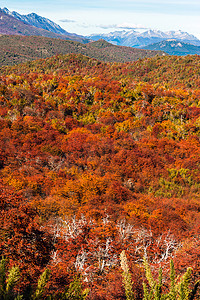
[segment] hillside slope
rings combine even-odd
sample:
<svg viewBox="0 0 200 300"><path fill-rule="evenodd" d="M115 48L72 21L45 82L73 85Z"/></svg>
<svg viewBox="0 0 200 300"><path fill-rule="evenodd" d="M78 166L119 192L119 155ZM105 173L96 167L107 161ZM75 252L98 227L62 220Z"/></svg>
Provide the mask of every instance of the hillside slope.
<svg viewBox="0 0 200 300"><path fill-rule="evenodd" d="M157 56L126 63L105 63L98 60L87 57L81 54L71 54L67 55L61 55L55 56L45 59L29 62L11 67L2 67L0 71L4 74L9 74L9 72L13 72L21 74L21 72L43 72L47 73L56 72L66 74L70 74L75 67L76 71L76 74L84 74L90 76L98 74L98 64L102 74L106 78L106 74L112 70L113 77L117 79L124 78L128 81L140 82L141 81L151 84L159 84L171 88L181 87L182 88L200 88L200 56L195 55L195 56L180 57L174 56Z"/></svg>
<svg viewBox="0 0 200 300"><path fill-rule="evenodd" d="M104 41L103 40L86 44L83 44L78 42L61 40L62 39L53 39L42 37L8 36L4 35L0 37L0 66L7 65L11 65L24 62L31 60L42 58L46 58L57 54L78 53L89 56L89 57L98 59L102 61L113 62L125 62L137 60L137 59L147 57L152 57L156 55L161 55L164 53L162 52L147 50L142 50L125 47L115 46Z"/></svg>

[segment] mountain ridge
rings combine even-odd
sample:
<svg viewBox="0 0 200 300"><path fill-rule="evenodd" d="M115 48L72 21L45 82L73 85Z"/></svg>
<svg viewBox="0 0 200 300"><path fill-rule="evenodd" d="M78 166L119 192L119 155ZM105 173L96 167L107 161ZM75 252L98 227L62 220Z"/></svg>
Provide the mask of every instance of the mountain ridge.
<svg viewBox="0 0 200 300"><path fill-rule="evenodd" d="M145 47L144 48L144 49L161 51L161 50L169 54L170 55L177 55L181 56L190 55L196 55L194 54L200 55L200 46L196 46L188 43L184 43L184 42L173 39L169 39L167 40L161 41L161 42L149 45Z"/></svg>
<svg viewBox="0 0 200 300"><path fill-rule="evenodd" d="M50 31L51 31L57 34L68 35L72 34L66 31L57 24L49 19L42 17L35 13L31 13L26 15L22 15L15 11L10 11L6 8L1 9L7 14L27 24Z"/></svg>
<svg viewBox="0 0 200 300"><path fill-rule="evenodd" d="M74 34L68 34L66 33L65 35L61 34L55 33L51 31L36 27L14 17L8 13L7 13L2 9L0 9L0 34L6 35L14 35L35 36L43 36L51 38L57 38L67 40L72 40L84 43L90 42L87 38Z"/></svg>
<svg viewBox="0 0 200 300"><path fill-rule="evenodd" d="M177 31L173 31L163 32L159 30L149 30L141 33L134 30L129 30L131 31L122 30L124 31L117 31L111 32L107 34L94 34L86 36L90 39L94 40L103 39L107 41L116 45L126 46L131 47L142 48L147 46L151 44L157 43L167 39L172 38L180 40L186 43L189 43L198 46L200 46L200 40L198 39L193 35L186 33L188 32Z"/></svg>

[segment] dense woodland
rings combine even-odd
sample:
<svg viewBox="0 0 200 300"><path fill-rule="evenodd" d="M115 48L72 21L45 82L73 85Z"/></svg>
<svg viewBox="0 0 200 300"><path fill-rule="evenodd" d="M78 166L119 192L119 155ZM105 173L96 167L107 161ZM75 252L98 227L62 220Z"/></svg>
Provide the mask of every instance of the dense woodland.
<svg viewBox="0 0 200 300"><path fill-rule="evenodd" d="M0 178L1 193L0 197L1 215L0 238L0 257L6 259L4 281L9 277L9 270L18 267L19 274L9 298L4 294L4 299L34 299L92 299L96 300L133 299L139 300L161 299L156 293L147 295L147 286L155 286L149 267L154 278L158 278L159 267L163 270L163 292L167 293L171 286L172 294L164 299L199 299L198 281L200 277L200 114L200 56L174 57L169 56L149 58L130 63L104 63L94 59L80 55L71 54L66 56L62 55L17 66L1 68L0 85ZM175 296L172 261L179 279L191 266L191 279L189 289L196 287L196 295L192 298L191 294L183 294L183 289ZM34 293L40 275L48 270L50 275L44 291ZM132 281L133 295L126 283ZM77 288L77 295L73 290L73 283ZM171 284L169 276L171 260ZM2 285L1 292L8 289Z"/></svg>

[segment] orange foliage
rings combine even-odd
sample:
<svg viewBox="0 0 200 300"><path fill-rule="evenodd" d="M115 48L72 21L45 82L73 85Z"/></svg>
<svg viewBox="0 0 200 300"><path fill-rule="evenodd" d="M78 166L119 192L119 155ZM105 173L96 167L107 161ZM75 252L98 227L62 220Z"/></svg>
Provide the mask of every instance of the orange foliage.
<svg viewBox="0 0 200 300"><path fill-rule="evenodd" d="M138 288L137 300L141 299L141 287L137 281L142 276L141 259L146 254L154 267L160 264L166 267L172 255L181 274L185 267L191 265L197 274L200 269L198 260L200 207L199 199L200 181L199 167L200 131L200 120L199 81L196 75L199 70L199 57L176 58L172 57L160 57L124 64L106 64L81 56L70 55L65 57L55 57L25 65L4 70L0 78L0 184L2 191L0 198L1 202L0 254L8 256L12 263L19 261L21 269L33 275L33 281L46 265L52 270L53 278L49 285L49 290L63 290L64 283L69 284L75 274L82 274L84 285L93 288L88 299L124 299L124 293L119 272L119 254L125 248L130 261L134 284Z"/></svg>

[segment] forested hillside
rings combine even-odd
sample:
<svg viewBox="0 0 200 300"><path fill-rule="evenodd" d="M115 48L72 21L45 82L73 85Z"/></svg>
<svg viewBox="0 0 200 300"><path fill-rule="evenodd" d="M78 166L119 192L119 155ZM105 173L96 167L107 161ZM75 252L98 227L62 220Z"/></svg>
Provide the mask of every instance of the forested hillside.
<svg viewBox="0 0 200 300"><path fill-rule="evenodd" d="M199 299L200 259L200 241L199 237L200 221L200 56L174 57L156 57L123 64L115 63L105 63L80 55L71 54L57 56L47 59L30 62L17 66L1 68L0 87L0 177L1 193L0 197L1 215L0 238L0 255L7 259L7 271L14 266L19 266L15 271L17 282L11 286L1 285L1 292L13 299L18 295L23 295L23 299L138 299L162 299L157 295L166 294L166 299ZM163 289L153 281L148 266L150 266L154 278L158 278L158 269L162 267ZM170 263L172 258L178 278L176 283L172 260L171 262L171 284L169 276ZM43 276L37 289L37 281L44 270ZM151 287L153 296L146 297ZM5 271L4 281L10 275ZM132 292L129 291L132 280ZM185 272L185 277L180 279Z"/></svg>
<svg viewBox="0 0 200 300"><path fill-rule="evenodd" d="M106 62L128 62L147 57L152 57L158 55L163 55L164 52L160 51L156 51L136 49L127 47L116 46L102 40L96 42L92 42L85 44L75 41L68 41L60 39L43 37L29 36L3 35L0 38L0 66L13 65L37 59L46 58L50 57L54 55L75 53L80 54L86 55L93 58Z"/></svg>

